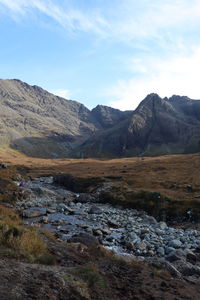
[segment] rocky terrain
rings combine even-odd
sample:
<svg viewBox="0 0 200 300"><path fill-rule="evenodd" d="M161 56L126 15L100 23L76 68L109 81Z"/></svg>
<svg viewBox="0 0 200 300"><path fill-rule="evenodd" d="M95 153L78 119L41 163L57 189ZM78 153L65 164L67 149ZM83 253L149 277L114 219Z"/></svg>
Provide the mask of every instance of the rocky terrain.
<svg viewBox="0 0 200 300"><path fill-rule="evenodd" d="M50 93L37 86L31 86L19 80L0 80L0 120L1 134L0 143L1 147L6 148L10 147L15 149L30 156L43 157L65 157L69 155L69 151L75 146L82 143L86 139L96 130L100 127L87 108L83 105L75 101L66 100Z"/></svg>
<svg viewBox="0 0 200 300"><path fill-rule="evenodd" d="M91 138L81 145L81 150L85 155L87 157L114 157L145 156L149 155L151 156L176 153L192 153L200 151L200 141L199 137L200 121L200 101L190 99L186 97L174 96L162 99L156 94L150 94L142 101L135 111L125 119L108 129L103 131L99 131Z"/></svg>
<svg viewBox="0 0 200 300"><path fill-rule="evenodd" d="M160 300L179 300L183 299L198 300L200 296L199 282L200 270L200 243L199 222L193 220L193 215L183 208L185 223L175 217L174 222L167 223L145 212L149 201L153 201L153 195L163 195L155 190L160 191L158 187L152 186L151 180L156 180L148 175L156 169L156 177L162 186L160 174L160 164L166 168L162 175L166 181L167 167L173 181L176 174L176 183L179 187L175 192L184 196L187 205L191 205L188 195L194 200L198 192L198 174L194 173L194 183L192 179L192 169L186 167L198 162L198 155L187 155L187 165L183 164L182 157L158 158L145 158L147 166L143 160L126 162L129 168L134 171L136 177L132 178L133 174L127 169L123 176L128 176L123 178L119 176L124 168L124 160L102 162L65 160L51 161L51 167L45 159L45 165L35 165L31 167L19 166L9 166L4 163L0 164L0 193L1 197L0 216L0 298L4 300L43 299L59 300L61 299L94 300L122 299L147 300L151 299ZM140 199L143 203L143 210L136 208L126 207L122 197L121 202L105 202L104 194L110 192L118 192L117 188L119 183L126 189L125 180L134 179L133 189L140 184L140 188L154 188L154 193L149 193L152 198ZM77 177L61 172L65 170L83 177ZM143 181L136 181L141 174ZM195 201L198 209L198 197ZM22 221L17 215L14 210L21 216ZM115 174L114 166L118 167ZM102 170L107 176L102 176ZM185 187L186 181L189 188ZM40 173L46 174L41 177ZM147 181L146 185L141 183ZM171 169L173 164L173 174Z"/></svg>
<svg viewBox="0 0 200 300"><path fill-rule="evenodd" d="M80 242L84 243L84 240L93 240L97 239L100 244L122 256L129 256L141 260L159 264L165 268L175 277L188 276L192 276L192 280L198 280L200 273L200 231L189 229L179 229L167 226L166 222L157 222L155 218L146 214L144 211L140 211L133 209L126 209L115 207L109 204L101 204L100 190L109 188L108 184L96 189L91 193L74 193L53 184L53 177L44 177L23 183L22 191L26 194L26 200L17 202L17 207L27 224L40 226L54 233L63 241Z"/></svg>
<svg viewBox="0 0 200 300"><path fill-rule="evenodd" d="M174 96L162 99L156 94L150 94L142 101L135 111L122 111L105 106L99 105L91 111L79 102L64 99L48 92L37 86L31 86L19 80L0 80L0 125L1 129L0 146L3 149L14 149L14 150L32 157L43 158L75 157L82 158L91 157L104 158L170 154L177 153L194 153L200 151L200 100L192 100L187 97Z"/></svg>

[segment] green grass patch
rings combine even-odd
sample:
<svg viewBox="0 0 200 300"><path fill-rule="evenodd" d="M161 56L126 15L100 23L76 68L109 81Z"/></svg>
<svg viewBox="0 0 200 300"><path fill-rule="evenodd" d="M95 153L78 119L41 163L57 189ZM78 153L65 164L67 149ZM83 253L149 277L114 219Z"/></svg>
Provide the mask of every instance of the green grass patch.
<svg viewBox="0 0 200 300"><path fill-rule="evenodd" d="M93 264L88 264L90 265L79 266L74 268L70 270L70 273L75 276L75 277L80 279L84 282L87 283L88 287L94 289L104 289L108 287L108 285L105 277L100 271L97 266Z"/></svg>

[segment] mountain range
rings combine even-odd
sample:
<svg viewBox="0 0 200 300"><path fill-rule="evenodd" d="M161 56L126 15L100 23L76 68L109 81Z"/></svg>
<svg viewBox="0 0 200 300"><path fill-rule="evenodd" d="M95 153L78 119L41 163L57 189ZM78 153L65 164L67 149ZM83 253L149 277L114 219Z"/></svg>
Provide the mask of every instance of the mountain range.
<svg viewBox="0 0 200 300"><path fill-rule="evenodd" d="M151 94L146 97L134 111L122 111L107 106L99 105L91 110L87 109L84 105L76 101L68 100L54 95L37 86L33 86L16 79L11 80L0 80L0 148L11 148L32 157L50 158L73 157L88 158L86 157L103 158L138 156L149 156L180 153L192 153L200 151L200 100L193 100L184 96L173 96L169 98L161 98L156 94Z"/></svg>

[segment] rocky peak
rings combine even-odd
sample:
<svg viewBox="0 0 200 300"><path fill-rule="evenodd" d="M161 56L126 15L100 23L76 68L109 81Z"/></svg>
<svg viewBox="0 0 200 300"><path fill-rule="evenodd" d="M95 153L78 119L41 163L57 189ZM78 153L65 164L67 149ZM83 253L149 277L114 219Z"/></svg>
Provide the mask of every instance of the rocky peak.
<svg viewBox="0 0 200 300"><path fill-rule="evenodd" d="M76 101L69 100L56 96L37 86L32 86L24 82L17 79L11 80L0 80L0 126L1 130L0 141L0 147L4 145L11 148L22 152L30 156L39 157L108 157L131 156L143 154L148 155L156 155L170 153L183 153L196 152L200 151L200 100L192 100L185 96L180 96L174 95L171 97L162 99L157 93L151 93L143 100L135 111L122 111L103 105L99 105L91 111L82 104Z"/></svg>
<svg viewBox="0 0 200 300"><path fill-rule="evenodd" d="M169 102L165 100L167 99L166 98L162 99L159 95L155 93L150 93L152 94L147 95L147 97L140 103L135 112L142 112L145 114L150 114L150 115L156 111L157 110L171 110L172 108Z"/></svg>
<svg viewBox="0 0 200 300"><path fill-rule="evenodd" d="M149 93L143 101L153 101L162 100L162 98L156 93L150 93L150 95Z"/></svg>
<svg viewBox="0 0 200 300"><path fill-rule="evenodd" d="M32 86L17 79L11 80L0 80L0 125L1 129L0 146L5 145L29 155L37 157L66 157L73 147L79 145L99 128L90 111L81 103L56 96L37 86Z"/></svg>
<svg viewBox="0 0 200 300"><path fill-rule="evenodd" d="M129 114L131 114L131 112L125 112L106 106L101 105L97 105L92 111L92 114L95 118L101 125L104 128L108 128L113 126L118 122L123 120Z"/></svg>
<svg viewBox="0 0 200 300"><path fill-rule="evenodd" d="M191 99L186 96L173 95L169 98L167 99L172 102L175 101L183 101L181 102L186 101L191 101Z"/></svg>

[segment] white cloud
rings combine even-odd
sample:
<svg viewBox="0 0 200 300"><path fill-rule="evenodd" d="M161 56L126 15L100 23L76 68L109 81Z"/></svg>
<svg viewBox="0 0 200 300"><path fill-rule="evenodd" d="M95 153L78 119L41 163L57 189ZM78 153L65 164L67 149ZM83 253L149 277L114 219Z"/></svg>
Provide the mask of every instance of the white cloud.
<svg viewBox="0 0 200 300"><path fill-rule="evenodd" d="M58 1L54 0L0 0L0 6L7 10L7 14L16 19L16 16L21 17L27 16L29 19L33 14L39 18L42 17L40 14L47 16L63 28L69 33L88 32L95 34L96 38L105 39L110 42L121 42L129 44L133 47L140 48L150 51L150 41L157 44L157 47L170 51L175 49L180 46L180 41L184 44L184 36L191 30L199 36L198 29L200 25L200 0L142 0L138 1L134 0L113 0L107 3L103 1L94 2L88 9L87 4L81 5L69 0Z"/></svg>
<svg viewBox="0 0 200 300"><path fill-rule="evenodd" d="M21 17L35 15L39 18L45 15L67 31L68 33L85 32L93 33L96 37L105 39L111 43L116 43L119 48L125 44L131 45L133 52L139 48L142 52L127 62L125 54L123 64L125 69L133 74L129 80L119 80L107 93L113 100L110 105L122 109L133 109L148 93L155 92L159 93L162 97L174 94L188 95L193 98L200 98L200 94L198 78L200 78L200 41L199 33L200 23L200 0L129 0L93 1L93 5L86 9L87 5L79 6L79 1L67 0L60 1L52 0L0 0L0 8L7 9L7 14ZM68 98L70 94L68 90L53 91L64 97Z"/></svg>
<svg viewBox="0 0 200 300"><path fill-rule="evenodd" d="M92 32L100 36L105 36L106 34L107 23L105 19L101 16L97 14L95 10L91 11L89 14L85 13L80 10L75 9L71 6L60 5L56 4L56 1L46 0L0 0L0 4L4 6L3 7L8 9L8 14L10 10L12 13L11 17L13 17L13 13L23 15L29 15L31 10L32 14L35 10L47 16L53 20L62 27L68 31L75 32L75 31ZM63 5L68 2L63 1Z"/></svg>
<svg viewBox="0 0 200 300"><path fill-rule="evenodd" d="M200 86L199 82L200 74L200 47L195 49L191 55L185 56L184 54L165 60L159 60L156 58L151 58L150 60L143 62L141 60L141 64L139 67L139 62L137 61L136 67L141 69L140 75L133 77L126 81L124 80L120 80L112 87L106 91L107 96L110 96L113 100L107 105L124 110L136 108L139 103L150 93L157 93L162 97L169 97L174 94L187 96L194 99L200 99Z"/></svg>
<svg viewBox="0 0 200 300"><path fill-rule="evenodd" d="M16 13L22 13L23 11L22 7L24 2L23 0L21 1L22 0L17 1L13 0L0 0L0 4L4 5L6 7L12 11L14 11Z"/></svg>
<svg viewBox="0 0 200 300"><path fill-rule="evenodd" d="M138 1L134 0L120 0L116 6L114 2L112 9L107 14L105 19L109 27L106 28L109 41L119 41L136 47L149 49L149 42L152 41L157 43L157 45L170 50L177 46L181 38L187 33L191 31L196 31L198 34L198 25L200 25L200 4L199 0L166 0L162 1L158 0L142 0Z"/></svg>
<svg viewBox="0 0 200 300"><path fill-rule="evenodd" d="M139 2L135 0L112 0L112 4L95 4L89 9L83 9L80 4L78 9L72 1L66 1L45 0L0 0L0 4L16 14L29 14L31 10L36 10L52 19L67 30L88 32L92 32L103 38L107 38L112 40L128 42L137 39L156 39L162 42L165 37L170 38L170 32L173 28L178 26L182 32L187 30L192 27L194 28L196 24L200 24L200 4L199 0L167 0L163 1L157 0L140 0Z"/></svg>
<svg viewBox="0 0 200 300"><path fill-rule="evenodd" d="M51 90L50 92L54 94L55 95L59 96L63 98L68 99L71 97L71 93L70 90L66 89L59 89L55 90Z"/></svg>

